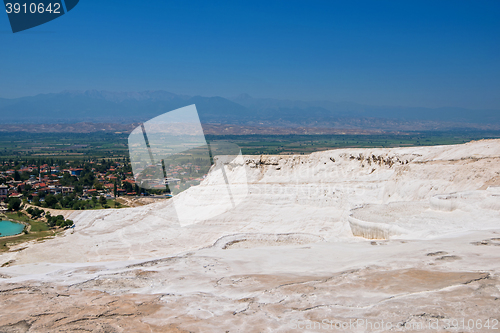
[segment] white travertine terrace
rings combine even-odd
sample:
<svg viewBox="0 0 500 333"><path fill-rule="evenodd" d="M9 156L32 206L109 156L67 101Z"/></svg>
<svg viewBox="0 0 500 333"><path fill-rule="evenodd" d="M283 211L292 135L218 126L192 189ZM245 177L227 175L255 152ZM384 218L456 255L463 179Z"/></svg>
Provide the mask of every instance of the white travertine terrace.
<svg viewBox="0 0 500 333"><path fill-rule="evenodd" d="M317 235L327 239L348 240L354 238L350 228L355 228L355 234L363 236L360 228L367 228L367 222L378 222L378 230L385 221L357 220L356 216L348 217L360 207L372 204L384 205L399 202L417 202L424 207L430 203L431 211L419 213L428 223L421 223L410 215L406 224L389 221L391 232L369 236L373 231L367 232L367 238L383 238L399 235L412 239L411 223L419 225L413 234L415 238L434 237L455 231L488 229L498 224L498 210L470 206L468 215L484 214L486 220L481 224L464 216L462 211L449 215L442 213L449 201L458 206L474 200L498 208L498 197L488 188L500 184L500 140L488 140L453 146L416 147L385 149L344 149L314 153L306 156L244 156L244 166L239 165L228 171L248 181L248 196L239 199L240 204L218 216L184 227L179 224L171 202L158 203L146 206L127 209L77 212L71 216L76 225L75 230L48 242L34 245L16 255L17 263L37 262L42 259L52 262L84 262L139 259L169 255L212 245L218 239L224 236L241 233L303 233ZM185 203L186 213L199 217L217 205L220 194L225 192L224 179L217 173L210 174L202 184L179 195L175 200ZM467 196L466 191L478 191L485 194L469 194L468 200L457 198ZM242 183L242 197L247 194L246 183ZM237 184L233 184L234 192L238 195ZM448 195L458 199L445 200ZM405 213L411 215L416 208ZM399 215L404 216L406 208Z"/></svg>
<svg viewBox="0 0 500 333"><path fill-rule="evenodd" d="M163 295L151 301L156 310L135 310L118 324L110 318L108 323L119 332L124 326L129 331L150 330L212 332L228 331L257 332L294 332L290 325L292 321L363 318L411 322L436 318L456 318L465 314L477 318L500 319L500 194L500 140L482 140L461 145L428 147L345 149L320 152L305 156L243 156L243 163L230 168L228 177L246 179L239 184L234 180L231 188L240 203L205 220L202 213L214 209L225 186L220 173L211 172L201 185L183 192L176 199L197 222L181 226L171 201L128 209L76 212L71 215L77 227L52 240L20 246L19 251L0 254L0 264L11 263L0 269L0 291L24 284L56 286L71 295L81 310L94 292L135 298L151 295ZM70 322L55 318L42 323L38 318L54 311L54 305L48 306L51 292L41 288L39 308L13 308L11 316L0 320L0 329L17 318L24 318L40 332L53 331L58 327L81 329L80 314L69 305L58 310L62 317L75 319ZM24 294L9 291L9 305L21 301ZM100 316L83 319L87 325L101 323L107 312ZM124 300L120 298L108 301L106 310ZM354 332L385 332L381 329L361 329ZM37 314L22 317L23 310Z"/></svg>

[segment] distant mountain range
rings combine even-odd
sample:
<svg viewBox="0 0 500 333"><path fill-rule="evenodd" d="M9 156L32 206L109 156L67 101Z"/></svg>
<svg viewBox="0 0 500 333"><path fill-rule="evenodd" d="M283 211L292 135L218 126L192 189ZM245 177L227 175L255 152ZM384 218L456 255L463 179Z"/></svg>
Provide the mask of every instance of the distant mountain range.
<svg viewBox="0 0 500 333"><path fill-rule="evenodd" d="M70 123L84 122L117 123L125 124L145 121L161 114L187 105L196 104L202 122L208 124L234 124L252 126L296 127L300 126L317 127L385 129L396 130L403 127L407 130L413 126L418 130L427 129L442 129L465 128L500 130L500 110L471 110L460 108L442 108L392 107L372 106L353 103L339 103L327 101L297 101L253 98L246 94L230 99L219 97L209 97L178 95L164 91L126 92L114 92L90 90L84 92L66 91L59 93L47 94L11 99L0 99L0 124L20 124L24 123L39 124Z"/></svg>

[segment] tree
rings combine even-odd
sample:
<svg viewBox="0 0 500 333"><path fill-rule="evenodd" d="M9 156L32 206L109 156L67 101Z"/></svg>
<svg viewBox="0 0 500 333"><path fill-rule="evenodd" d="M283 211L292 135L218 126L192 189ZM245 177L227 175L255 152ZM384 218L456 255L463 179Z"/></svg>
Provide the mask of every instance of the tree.
<svg viewBox="0 0 500 333"><path fill-rule="evenodd" d="M16 181L20 181L21 179L21 177L18 171L16 170L14 173L14 180Z"/></svg>
<svg viewBox="0 0 500 333"><path fill-rule="evenodd" d="M114 196L116 200L117 194L117 184L115 180L114 185Z"/></svg>
<svg viewBox="0 0 500 333"><path fill-rule="evenodd" d="M83 192L83 186L81 185L75 185L75 189L74 192L78 194L82 194Z"/></svg>
<svg viewBox="0 0 500 333"><path fill-rule="evenodd" d="M95 180L94 183L94 188L99 191L103 190L103 187L101 183L97 180Z"/></svg>
<svg viewBox="0 0 500 333"><path fill-rule="evenodd" d="M50 194L45 197L45 202L47 205L49 207L53 209L55 208L55 207L58 202L57 198L54 195Z"/></svg>
<svg viewBox="0 0 500 333"><path fill-rule="evenodd" d="M104 196L100 196L99 202L101 205L101 206L105 207L103 206L107 204L107 200Z"/></svg>
<svg viewBox="0 0 500 333"><path fill-rule="evenodd" d="M22 201L18 198L10 198L9 201L8 206L8 210L11 211L17 211L20 209Z"/></svg>
<svg viewBox="0 0 500 333"><path fill-rule="evenodd" d="M133 192L134 188L133 189L133 185L128 182L124 182L126 183L123 183L123 186L125 190L127 193L132 192Z"/></svg>

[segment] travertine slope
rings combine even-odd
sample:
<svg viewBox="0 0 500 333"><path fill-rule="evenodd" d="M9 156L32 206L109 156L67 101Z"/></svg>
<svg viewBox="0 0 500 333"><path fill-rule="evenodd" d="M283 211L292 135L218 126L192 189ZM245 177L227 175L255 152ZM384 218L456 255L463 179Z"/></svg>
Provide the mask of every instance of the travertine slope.
<svg viewBox="0 0 500 333"><path fill-rule="evenodd" d="M188 224L179 223L176 209L184 209L194 217L216 211L225 185L220 173L212 171L201 185L182 193L174 200L129 209L75 212L71 217L77 226L60 237L0 256L0 264L11 263L0 269L1 331L49 332L83 330L107 332L139 331L166 332L277 332L334 330L334 326L317 328L326 319L331 324L360 320L391 323L394 328L357 326L344 331L361 332L411 331L437 331L429 325L439 324L443 330L447 320L500 320L500 265L500 140L485 140L456 146L416 147L385 149L345 149L316 153L306 156L243 156L243 162L227 167L227 177L233 180L231 190L239 204L205 220ZM428 325L417 329L408 329L409 324ZM489 331L478 327L472 331Z"/></svg>

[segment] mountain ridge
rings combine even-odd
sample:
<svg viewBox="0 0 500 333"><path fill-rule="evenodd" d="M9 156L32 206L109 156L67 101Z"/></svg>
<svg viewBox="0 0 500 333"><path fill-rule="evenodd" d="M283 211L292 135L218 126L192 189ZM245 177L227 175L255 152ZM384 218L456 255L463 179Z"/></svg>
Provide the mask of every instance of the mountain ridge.
<svg viewBox="0 0 500 333"><path fill-rule="evenodd" d="M163 90L154 90L135 92L117 92L102 90L73 91L67 90L59 93L42 94L11 99L0 98L0 124L25 123L59 123L102 122L125 123L142 122L169 111L192 104L196 105L202 123L251 125L296 126L324 127L333 126L340 126L344 123L362 123L367 124L384 122L389 123L422 122L442 123L451 128L466 128L482 126L489 129L500 129L500 110L473 110L455 107L436 108L380 106L364 105L350 102L283 100L268 98L254 98L247 94L242 94L233 98L179 95Z"/></svg>

